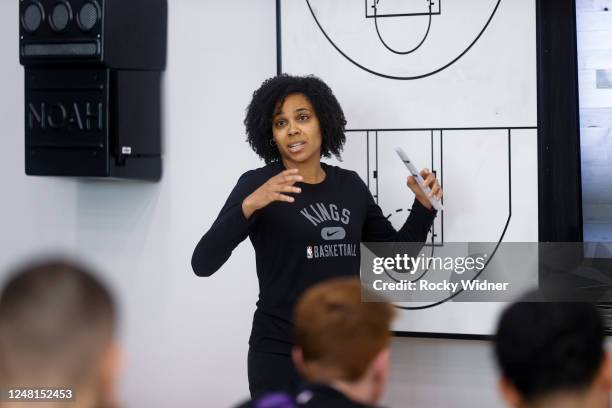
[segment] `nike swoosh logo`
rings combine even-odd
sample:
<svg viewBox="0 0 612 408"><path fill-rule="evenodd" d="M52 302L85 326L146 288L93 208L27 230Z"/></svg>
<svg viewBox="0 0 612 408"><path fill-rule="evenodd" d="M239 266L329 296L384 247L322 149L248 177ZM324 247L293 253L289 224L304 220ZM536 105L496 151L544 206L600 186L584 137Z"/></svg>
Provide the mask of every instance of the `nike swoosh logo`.
<svg viewBox="0 0 612 408"><path fill-rule="evenodd" d="M321 235L324 240L340 240L346 237L346 232L343 227L326 227L321 230Z"/></svg>

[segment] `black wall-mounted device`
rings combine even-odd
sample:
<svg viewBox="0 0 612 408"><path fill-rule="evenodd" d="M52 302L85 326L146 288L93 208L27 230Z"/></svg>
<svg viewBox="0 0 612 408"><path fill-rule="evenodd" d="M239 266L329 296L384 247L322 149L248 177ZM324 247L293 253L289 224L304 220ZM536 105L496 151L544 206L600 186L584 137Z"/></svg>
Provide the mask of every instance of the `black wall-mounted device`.
<svg viewBox="0 0 612 408"><path fill-rule="evenodd" d="M40 175L131 178L157 180L161 177L162 165L161 132L161 76L166 64L167 22L167 0L20 0L20 62L25 68L25 166L27 175Z"/></svg>

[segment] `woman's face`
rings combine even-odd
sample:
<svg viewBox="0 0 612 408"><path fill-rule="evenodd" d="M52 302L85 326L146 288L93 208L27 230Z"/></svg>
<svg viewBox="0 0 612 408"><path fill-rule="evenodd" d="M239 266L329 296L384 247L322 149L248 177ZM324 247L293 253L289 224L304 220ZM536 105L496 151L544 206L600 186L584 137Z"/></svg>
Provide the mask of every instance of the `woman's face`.
<svg viewBox="0 0 612 408"><path fill-rule="evenodd" d="M319 121L314 109L307 97L303 94L299 93L295 93L287 96L281 106L277 106L273 118L272 123L273 137L281 156L285 162L305 164L310 162L318 164L320 162L322 138Z"/></svg>

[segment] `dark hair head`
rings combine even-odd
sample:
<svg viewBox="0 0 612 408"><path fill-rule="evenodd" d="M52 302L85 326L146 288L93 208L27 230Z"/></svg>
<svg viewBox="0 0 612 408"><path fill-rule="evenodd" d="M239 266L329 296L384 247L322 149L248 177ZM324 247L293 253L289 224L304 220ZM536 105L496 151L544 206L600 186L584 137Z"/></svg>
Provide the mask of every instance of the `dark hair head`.
<svg viewBox="0 0 612 408"><path fill-rule="evenodd" d="M559 391L572 392L581 392L591 385L603 361L604 355L603 343L604 331L600 315L594 305L586 303L565 303L519 302L511 305L503 313L499 323L495 340L495 354L503 376L514 385L525 401L533 401Z"/></svg>
<svg viewBox="0 0 612 408"><path fill-rule="evenodd" d="M283 103L288 95L297 93L305 95L311 103L319 120L322 138L321 155L325 157L335 156L339 157L346 139L345 134L346 119L339 103L330 88L320 79L314 76L294 76L283 74L268 79L254 92L253 97L248 107L244 123L246 127L247 140L255 152L267 163L280 160L280 154L276 146L270 143L272 136L272 121L276 106Z"/></svg>
<svg viewBox="0 0 612 408"><path fill-rule="evenodd" d="M86 269L58 259L29 266L16 272L3 289L0 299L0 377L4 383L25 386L75 386L92 373L105 349L110 345L115 329L115 306L110 294Z"/></svg>

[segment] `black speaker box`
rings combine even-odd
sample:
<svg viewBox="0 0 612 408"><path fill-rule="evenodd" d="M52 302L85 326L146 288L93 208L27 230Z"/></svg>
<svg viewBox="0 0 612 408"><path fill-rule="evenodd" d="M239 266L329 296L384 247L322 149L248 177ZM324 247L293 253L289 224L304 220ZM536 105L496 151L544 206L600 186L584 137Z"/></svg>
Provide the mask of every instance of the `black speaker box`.
<svg viewBox="0 0 612 408"><path fill-rule="evenodd" d="M20 0L20 61L25 67L25 160L26 174L87 177L109 177L159 180L162 170L161 121L161 76L166 64L167 0Z"/></svg>
<svg viewBox="0 0 612 408"><path fill-rule="evenodd" d="M20 0L20 62L24 65L90 63L98 63L114 69L163 70L166 64L167 0Z"/></svg>
<svg viewBox="0 0 612 408"><path fill-rule="evenodd" d="M43 69L27 68L26 73L25 163L27 175L41 175L132 178L158 180L161 176L160 81L161 71L115 71L107 68L91 69Z"/></svg>

